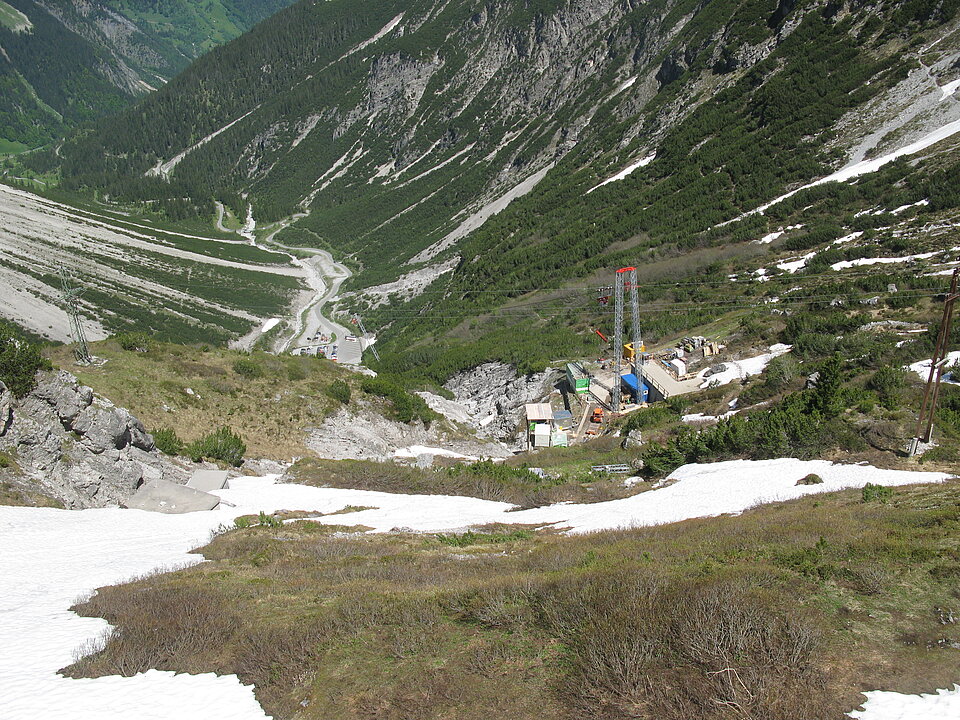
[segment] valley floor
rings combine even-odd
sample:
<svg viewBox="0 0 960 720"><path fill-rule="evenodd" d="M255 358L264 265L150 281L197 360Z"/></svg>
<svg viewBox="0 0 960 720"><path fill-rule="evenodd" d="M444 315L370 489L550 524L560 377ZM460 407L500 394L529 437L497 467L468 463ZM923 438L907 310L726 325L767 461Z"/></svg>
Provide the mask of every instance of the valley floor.
<svg viewBox="0 0 960 720"><path fill-rule="evenodd" d="M190 551L208 541L212 531L242 515L281 510L308 510L329 514L350 506L364 508L349 515L349 522L383 533L398 528L418 532L450 531L493 522L551 525L576 532L658 524L743 511L758 504L862 486L869 482L888 486L945 481L947 474L882 470L866 466L841 466L822 461L782 459L758 462L740 461L684 466L670 476L674 482L661 489L622 500L588 505L557 505L509 514L508 504L463 497L417 496L277 484L275 477L237 479L219 495L230 504L211 512L172 516L113 508L72 512L43 508L0 507L0 535L5 551L0 559L0 572L10 583L0 601L0 643L10 651L0 654L0 716L29 717L60 718L265 718L250 686L243 686L235 676L187 675L153 670L133 676L75 680L58 676L56 671L98 647L95 640L110 629L104 620L79 617L67 609L99 587L117 583L160 569L175 569L203 561ZM873 694L861 719L888 720L901 717L956 718L960 712L960 692L943 692L928 696L901 696L894 693ZM820 485L796 485L797 481L812 472L824 479ZM339 524L344 516L310 518L320 523Z"/></svg>

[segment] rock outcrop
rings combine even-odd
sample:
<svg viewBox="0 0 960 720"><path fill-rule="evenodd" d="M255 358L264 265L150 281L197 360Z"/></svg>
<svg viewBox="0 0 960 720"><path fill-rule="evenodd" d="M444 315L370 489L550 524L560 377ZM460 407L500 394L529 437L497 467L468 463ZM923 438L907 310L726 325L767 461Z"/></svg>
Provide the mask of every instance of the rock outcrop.
<svg viewBox="0 0 960 720"><path fill-rule="evenodd" d="M147 480L166 480L182 484L188 474L156 450L153 439L139 420L128 412L96 397L91 388L81 385L71 373L60 371L41 374L36 389L18 402L0 383L0 449L16 458L17 466L38 491L56 498L70 509L115 506L125 502Z"/></svg>
<svg viewBox="0 0 960 720"><path fill-rule="evenodd" d="M454 394L456 401L473 415L478 433L486 437L495 438L519 449L523 446L524 404L534 402L539 402L550 393L552 384L560 378L556 370L548 369L542 373L520 376L514 367L493 361L453 376L444 386Z"/></svg>

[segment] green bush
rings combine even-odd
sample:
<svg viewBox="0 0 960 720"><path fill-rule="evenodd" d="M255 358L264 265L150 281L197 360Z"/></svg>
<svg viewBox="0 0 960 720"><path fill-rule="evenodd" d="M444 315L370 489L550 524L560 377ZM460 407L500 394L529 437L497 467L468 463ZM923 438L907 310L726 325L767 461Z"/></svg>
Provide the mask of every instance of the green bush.
<svg viewBox="0 0 960 720"><path fill-rule="evenodd" d="M351 397L351 389L348 383L340 379L335 380L326 388L325 393L330 397L345 405L349 404Z"/></svg>
<svg viewBox="0 0 960 720"><path fill-rule="evenodd" d="M180 455L184 449L184 444L172 428L160 428L153 433L154 441L158 450L172 456Z"/></svg>
<svg viewBox="0 0 960 720"><path fill-rule="evenodd" d="M221 427L186 447L186 454L195 462L199 462L204 459L219 460L237 466L242 464L246 446L239 435L233 433L226 425Z"/></svg>
<svg viewBox="0 0 960 720"><path fill-rule="evenodd" d="M361 384L361 388L364 392L389 399L393 406L394 417L401 422L410 423L419 418L426 425L438 417L426 404L422 398L408 392L394 380L382 375L375 377L365 377Z"/></svg>
<svg viewBox="0 0 960 720"><path fill-rule="evenodd" d="M25 338L10 325L6 323L0 323L0 379L16 397L24 397L37 385L35 376L38 370L50 369L50 363L42 357L38 346L30 342Z"/></svg>
<svg viewBox="0 0 960 720"><path fill-rule="evenodd" d="M250 358L244 357L240 357L235 360L232 367L235 373L247 379L255 379L263 376L263 370L261 366Z"/></svg>
<svg viewBox="0 0 960 720"><path fill-rule="evenodd" d="M629 415L622 428L622 433L627 434L633 430L657 427L679 419L679 413L667 404L654 404L653 406L633 412Z"/></svg>
<svg viewBox="0 0 960 720"><path fill-rule="evenodd" d="M889 487L867 483L862 490L862 502L866 503L874 501L878 501L881 503L886 503L888 499L892 497L893 493L893 489Z"/></svg>
<svg viewBox="0 0 960 720"><path fill-rule="evenodd" d="M906 385L905 374L903 370L889 365L885 365L875 372L866 386L877 393L883 406L889 410L894 410L900 405Z"/></svg>
<svg viewBox="0 0 960 720"><path fill-rule="evenodd" d="M150 347L151 341L148 335L142 332L132 332L116 335L115 339L123 350L135 352L147 352Z"/></svg>

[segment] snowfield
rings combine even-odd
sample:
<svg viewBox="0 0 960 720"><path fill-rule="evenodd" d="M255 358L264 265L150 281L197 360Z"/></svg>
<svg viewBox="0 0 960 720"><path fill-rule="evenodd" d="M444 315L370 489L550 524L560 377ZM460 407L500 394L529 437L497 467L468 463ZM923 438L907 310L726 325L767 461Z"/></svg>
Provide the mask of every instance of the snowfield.
<svg viewBox="0 0 960 720"><path fill-rule="evenodd" d="M577 533L610 528L646 526L743 511L758 504L865 485L869 482L888 485L944 481L947 474L883 470L864 465L847 466L821 461L778 460L738 461L683 466L673 473L674 484L626 499L594 504L562 504L508 514L509 504L464 497L410 495L277 484L275 477L231 479L232 488L217 493L235 506L184 515L164 515L132 510L108 509L70 511L42 508L0 507L0 571L7 582L0 600L0 643L9 650L0 655L0 717L66 720L137 718L141 720L201 718L205 720L265 718L250 686L243 686L235 676L189 675L152 671L129 678L65 679L55 672L73 661L76 650L109 629L105 620L77 617L67 608L99 586L114 584L154 570L194 564L203 560L188 551L206 543L211 531L243 514L301 509L329 513L352 504L376 509L316 519L322 523L366 525L378 533L400 528L424 532L450 531L493 522L551 525ZM957 702L954 691L937 695L892 697L895 693L873 693L862 716L867 720L890 720L907 715L890 714L882 708ZM823 485L797 486L795 482L811 472L824 478ZM942 717L919 710L908 717Z"/></svg>

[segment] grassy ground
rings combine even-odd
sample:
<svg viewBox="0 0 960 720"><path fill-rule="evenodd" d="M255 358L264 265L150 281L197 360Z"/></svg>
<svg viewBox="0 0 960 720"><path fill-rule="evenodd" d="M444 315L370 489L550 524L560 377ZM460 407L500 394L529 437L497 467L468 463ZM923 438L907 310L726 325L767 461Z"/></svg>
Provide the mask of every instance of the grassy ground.
<svg viewBox="0 0 960 720"><path fill-rule="evenodd" d="M289 472L290 482L323 487L332 487L401 493L459 495L512 503L524 508L535 507L562 502L598 502L627 497L649 489L649 485L641 483L625 488L621 477L591 474L576 463L566 463L552 467L543 478L528 471L521 461L531 464L539 461L540 457L518 456L501 465L490 462L480 462L467 465L451 462L449 467L423 468L361 460L338 461L303 458L292 466ZM585 453L575 453L580 458Z"/></svg>
<svg viewBox="0 0 960 720"><path fill-rule="evenodd" d="M120 631L97 653L66 669L71 676L130 675L151 667L188 672L237 672L243 682L253 682L266 711L278 718L817 718L839 718L862 701L861 690L930 691L957 681L959 631L954 620L960 607L960 482L897 489L888 500L864 502L859 490L756 508L737 517L706 519L653 528L568 537L500 526L466 536L352 535L347 513L342 527L327 528L303 519L280 527L272 522L219 535L202 551L209 563L103 590L77 609L83 614L105 617Z"/></svg>
<svg viewBox="0 0 960 720"><path fill-rule="evenodd" d="M321 422L341 405L324 393L332 381L343 378L350 385L359 384L354 375L325 360L309 357L275 356L257 352L249 357L233 351L152 342L145 353L123 350L115 339L91 344L93 354L106 359L106 364L82 368L73 364L70 347L49 348L47 352L54 365L67 369L96 391L116 404L127 408L151 430L172 427L183 441L191 442L220 425L227 425L240 434L247 446L249 456L288 460L306 454L304 430ZM238 372L235 366L241 358L255 369Z"/></svg>

